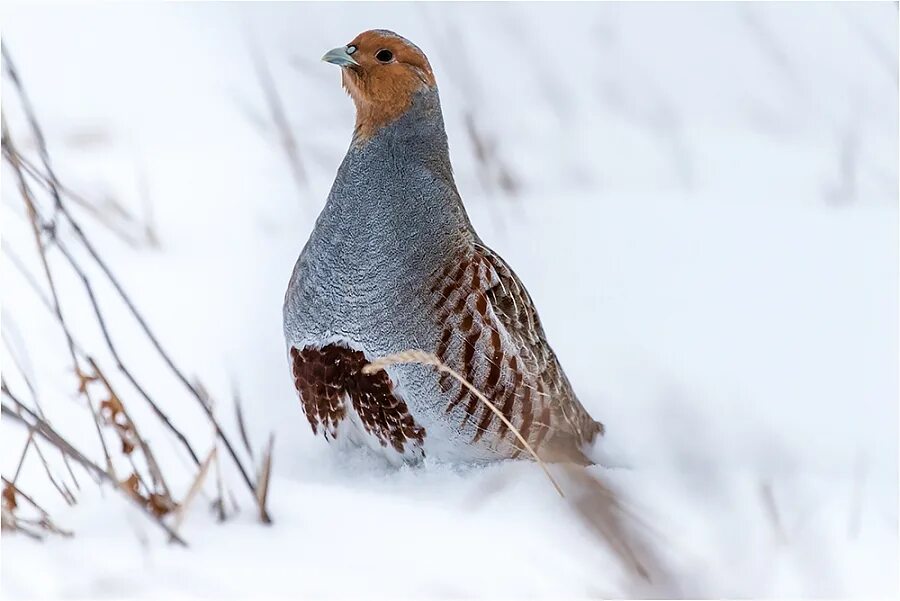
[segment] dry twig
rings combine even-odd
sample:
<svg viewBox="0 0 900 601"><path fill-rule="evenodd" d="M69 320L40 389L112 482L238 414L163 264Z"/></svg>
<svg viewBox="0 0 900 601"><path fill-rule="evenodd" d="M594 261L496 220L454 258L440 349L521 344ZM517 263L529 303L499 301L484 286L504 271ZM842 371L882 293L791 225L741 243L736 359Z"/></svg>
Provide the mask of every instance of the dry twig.
<svg viewBox="0 0 900 601"><path fill-rule="evenodd" d="M36 527L51 533L67 537L72 536L71 532L62 529L55 525L46 510L34 501L32 497L23 492L15 483L3 477L2 506L2 526L3 530L18 531L38 540L42 538L39 534L31 530L30 527ZM29 503L41 516L37 519L22 518L18 515L19 503L19 497Z"/></svg>
<svg viewBox="0 0 900 601"><path fill-rule="evenodd" d="M164 349L129 296L63 201L60 184L51 164L45 140L31 104L8 52L4 46L3 51L4 66L22 102L23 108L31 130L36 140L43 169L43 180L54 201L54 218L48 224L38 223L38 211L31 200L20 155L15 151L4 122L3 133L3 154L8 163L13 166L20 184L20 189L26 199L47 276L51 286L54 310L61 324L65 324L59 305L59 301L45 257L45 249L41 235L46 229L53 236L56 228L55 219L59 214L75 234L76 240L81 244L112 286L153 347L174 375L200 404L232 459L254 498L258 498L256 487L230 441L214 417L210 405L198 385L192 384ZM195 464L199 466L199 460L187 441L174 427L124 366L113 345L88 278L69 252L55 239L56 245L82 279L107 343L116 359L120 369L148 402L160 418L168 425L189 451ZM69 329L64 327L76 371L85 394L89 395L87 384L93 376L85 374L80 369ZM103 438L99 430L99 420L92 405L89 401L101 442ZM111 472L111 460L107 460Z"/></svg>
<svg viewBox="0 0 900 601"><path fill-rule="evenodd" d="M269 440L263 459L257 483L257 503L260 514L260 519L265 523L270 523L271 521L267 513L266 506L270 480L274 442L274 434L271 434Z"/></svg>
<svg viewBox="0 0 900 601"><path fill-rule="evenodd" d="M650 582L651 569L647 565L648 560L657 575L666 575L662 563L629 527L628 520L646 526L631 512L624 507L612 489L582 466L566 462L564 457L556 457L544 451L544 458L538 455L519 431L493 403L463 377L433 354L418 350L412 349L376 359L363 367L363 373L372 374L394 364L413 363L432 366L454 378L469 390L497 416L508 427L543 470L560 496L568 500L577 514L597 537L610 547L619 559L645 581ZM569 484L573 497L568 499L558 482L551 474L544 460L558 463Z"/></svg>
<svg viewBox="0 0 900 601"><path fill-rule="evenodd" d="M216 458L216 447L214 446L201 465L196 477L183 501L181 503L174 518L173 530L178 531L187 514L189 508L194 499L201 489L213 460Z"/></svg>
<svg viewBox="0 0 900 601"><path fill-rule="evenodd" d="M299 147L294 136L282 101L262 52L248 35L248 44L254 67L274 124L279 135L281 146L289 165L295 183L299 192L303 195L307 190L307 174L300 156Z"/></svg>
<svg viewBox="0 0 900 601"><path fill-rule="evenodd" d="M117 480L113 472L102 469L95 463L80 452L44 420L19 401L4 384L2 392L13 404L13 408L4 403L0 407L3 416L23 425L42 437L50 444L61 450L93 476L99 480L112 484L115 489L124 492L126 497L135 503L138 507L170 536L173 541L186 546L185 541L178 536L159 516L154 514L147 505L137 498Z"/></svg>
<svg viewBox="0 0 900 601"><path fill-rule="evenodd" d="M76 355L72 336L61 311L61 307L54 279L50 269L46 254L46 246L42 237L42 227L38 222L38 212L31 192L23 173L18 153L14 146L4 117L0 115L2 126L2 146L3 156L12 167L16 175L20 192L26 205L32 230L39 252L43 269L50 288L54 311L63 328L67 343L68 350L73 364L75 373L82 385L80 389L83 393L92 415L97 434L107 462L108 469L112 471L112 464L106 444L99 426L99 419L95 410L88 390L85 384L88 377L83 372ZM13 69L8 66L15 82L19 81ZM5 47L3 47L4 58L8 62Z"/></svg>

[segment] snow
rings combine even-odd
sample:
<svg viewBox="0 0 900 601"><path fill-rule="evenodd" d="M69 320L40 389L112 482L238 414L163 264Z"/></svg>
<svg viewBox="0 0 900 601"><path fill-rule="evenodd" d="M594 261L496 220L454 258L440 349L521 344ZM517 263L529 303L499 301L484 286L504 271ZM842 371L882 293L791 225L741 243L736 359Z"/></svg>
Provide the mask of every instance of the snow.
<svg viewBox="0 0 900 601"><path fill-rule="evenodd" d="M207 510L213 486L195 503L181 531L191 547L177 549L142 515L82 475L78 505L66 507L30 455L19 480L74 537L40 542L4 533L1 589L5 597L285 597L892 596L898 593L898 226L897 7L893 4L310 4L6 6L2 33L43 125L60 180L89 198L113 197L141 216L148 196L160 246L129 248L82 211L79 217L174 360L209 387L219 419L236 440L231 384L238 388L257 455L271 431L276 435L269 526L260 525L235 470L224 474L243 511L222 525ZM583 403L608 429L599 451L606 465L593 467L657 533L651 537L670 575L649 585L635 581L583 525L534 464L512 462L483 467L448 465L394 468L364 453L335 449L311 434L292 391L281 335L281 304L287 280L349 140L353 112L334 67L316 62L321 54L366 29L384 27L409 37L430 55L440 87L458 184L477 231L515 268L535 300L547 333ZM101 458L55 323L3 254L3 378L30 403L9 348L25 366L54 425ZM92 270L118 349L203 456L214 443L207 420L143 339L114 294ZM247 49L249 40L261 49L275 80L310 180L301 191L294 183ZM192 480L188 458L166 435L126 381L114 379L175 489L184 495ZM33 239L10 170L3 167L2 242L40 275ZM85 348L104 348L80 284L57 253L52 259L67 317ZM465 127L469 112L521 190L509 197L481 173ZM37 157L12 86L4 80L4 114L23 153ZM0 441L4 477L14 473L26 434L4 417ZM114 374L110 355L96 349L98 360Z"/></svg>

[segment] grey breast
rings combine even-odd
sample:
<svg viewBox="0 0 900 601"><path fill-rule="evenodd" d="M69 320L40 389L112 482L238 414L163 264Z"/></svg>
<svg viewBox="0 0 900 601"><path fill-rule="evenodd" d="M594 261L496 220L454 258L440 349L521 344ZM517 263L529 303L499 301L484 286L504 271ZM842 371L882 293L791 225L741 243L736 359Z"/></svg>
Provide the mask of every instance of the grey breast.
<svg viewBox="0 0 900 601"><path fill-rule="evenodd" d="M434 350L442 329L435 322L428 295L424 294L425 283L465 246L475 239L452 178L446 138L436 89L418 93L409 112L395 122L383 128L366 142L354 142L340 167L325 206L297 262L286 295L284 309L285 336L289 345L302 345L337 338L346 339L372 357L413 348ZM418 381L431 387L434 379L427 368L411 366L396 370L402 377L404 387L415 387Z"/></svg>

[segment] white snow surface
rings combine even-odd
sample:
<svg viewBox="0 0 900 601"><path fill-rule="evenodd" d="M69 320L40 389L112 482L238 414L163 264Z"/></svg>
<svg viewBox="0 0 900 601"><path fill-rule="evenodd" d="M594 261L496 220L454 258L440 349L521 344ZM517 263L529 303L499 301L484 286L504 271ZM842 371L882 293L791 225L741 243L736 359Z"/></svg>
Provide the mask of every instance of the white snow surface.
<svg viewBox="0 0 900 601"><path fill-rule="evenodd" d="M140 216L149 204L161 246L130 248L80 209L75 212L174 360L208 388L227 433L238 441L231 390L238 388L257 461L270 432L276 433L269 527L258 523L248 493L227 460L224 476L242 511L221 525L207 509L214 490L210 482L180 529L190 547L177 549L152 523L107 487L98 488L80 471L79 503L69 508L48 484L36 455L29 455L18 480L74 538L36 541L3 533L1 590L4 597L574 597L878 597L898 594L898 32L896 3L696 4L259 4L7 5L1 31L43 127L61 181L90 199L114 198ZM281 330L281 304L286 283L349 142L353 113L334 66L318 62L319 55L369 28L392 28L429 54L439 83L458 185L476 229L516 270L535 300L547 333L582 402L608 428L592 473L612 485L648 526L669 574L648 584L632 579L605 546L592 537L534 464L390 466L361 452L338 450L313 437L292 389ZM3 379L29 404L34 403L12 358L23 364L52 423L98 459L102 457L69 363L62 333L4 251L2 266ZM91 269L119 351L202 456L214 445L208 421L142 337L111 288ZM78 337L110 374L180 497L194 478L189 461L114 368L78 279L51 253L65 313ZM296 186L253 67L251 45L266 57L308 179ZM11 171L3 165L2 243L41 277L33 239ZM518 184L509 196L483 177L465 126L470 114ZM36 160L36 149L12 86L4 79L3 113L21 150ZM3 476L14 474L27 433L4 417L1 442ZM55 474L64 475L60 459L44 447Z"/></svg>

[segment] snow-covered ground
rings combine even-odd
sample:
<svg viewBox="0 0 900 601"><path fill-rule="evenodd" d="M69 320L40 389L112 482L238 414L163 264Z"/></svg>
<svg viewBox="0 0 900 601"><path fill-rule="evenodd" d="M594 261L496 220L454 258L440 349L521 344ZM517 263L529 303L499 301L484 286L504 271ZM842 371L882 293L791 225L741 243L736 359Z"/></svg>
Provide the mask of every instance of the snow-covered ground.
<svg viewBox="0 0 900 601"><path fill-rule="evenodd" d="M154 226L160 246L129 247L81 211L78 215L174 360L208 387L225 428L236 438L231 389L239 389L251 440L259 450L271 431L276 435L269 526L260 525L236 473L224 474L243 511L222 525L198 501L180 530L191 547L175 548L141 514L83 476L79 504L68 508L47 482L33 454L18 479L74 537L37 542L4 533L1 589L4 597L309 596L321 597L884 596L898 594L898 32L896 3L786 4L259 4L6 6L1 32L40 118L61 181L90 199L114 198ZM607 467L593 467L649 525L669 575L647 586L629 578L530 462L479 467L440 465L395 469L360 453L338 452L310 433L290 385L281 332L281 304L288 277L349 141L353 113L335 68L317 57L366 29L384 27L409 37L429 54L438 79L459 187L478 232L518 271L537 304L550 340L583 402L608 428L601 450ZM101 458L58 328L10 260L10 250L40 276L33 240L11 172L4 164L2 188L2 378L27 401L32 402L12 355L31 374L44 409L56 427ZM140 336L116 297L92 270L120 352L203 456L214 444L208 422ZM190 465L124 380L115 382L180 497L193 481ZM58 254L52 255L66 316L84 345L114 374L83 291ZM294 181L248 47L264 55L298 145L305 181ZM38 156L12 87L4 80L3 113L23 154ZM14 474L26 434L4 417L0 445L3 476ZM470 120L499 157L486 172L477 159L466 123ZM507 169L517 193L505 194L497 183L497 170Z"/></svg>

